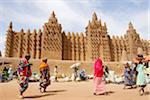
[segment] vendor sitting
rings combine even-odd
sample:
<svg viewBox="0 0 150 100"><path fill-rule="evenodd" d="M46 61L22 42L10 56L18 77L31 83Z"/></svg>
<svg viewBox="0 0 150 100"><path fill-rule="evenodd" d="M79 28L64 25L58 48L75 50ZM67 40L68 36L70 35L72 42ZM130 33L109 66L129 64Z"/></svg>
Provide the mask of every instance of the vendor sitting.
<svg viewBox="0 0 150 100"><path fill-rule="evenodd" d="M81 80L86 80L87 78L87 76L85 72L85 69L83 69L79 72L79 76Z"/></svg>

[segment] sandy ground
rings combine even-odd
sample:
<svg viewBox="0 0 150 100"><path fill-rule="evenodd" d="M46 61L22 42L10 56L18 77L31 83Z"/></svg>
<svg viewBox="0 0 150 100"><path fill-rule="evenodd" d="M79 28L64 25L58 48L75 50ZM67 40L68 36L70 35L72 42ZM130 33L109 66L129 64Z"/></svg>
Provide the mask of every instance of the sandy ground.
<svg viewBox="0 0 150 100"><path fill-rule="evenodd" d="M123 90L123 85L112 84L108 84L106 85L107 91L110 94L107 96L100 95L98 96L94 96L92 92L92 81L89 81L85 82L60 82L58 83L54 82L47 88L47 92L45 93L40 93L38 89L38 82L31 83L30 82L29 87L27 90L24 94L25 97L24 100L33 100L31 99L38 100L150 100L150 83L146 88L146 94L143 96L139 96L138 93L138 89L129 89ZM19 100L18 97L18 85L16 80L13 80L13 81L6 83L0 83L0 100Z"/></svg>

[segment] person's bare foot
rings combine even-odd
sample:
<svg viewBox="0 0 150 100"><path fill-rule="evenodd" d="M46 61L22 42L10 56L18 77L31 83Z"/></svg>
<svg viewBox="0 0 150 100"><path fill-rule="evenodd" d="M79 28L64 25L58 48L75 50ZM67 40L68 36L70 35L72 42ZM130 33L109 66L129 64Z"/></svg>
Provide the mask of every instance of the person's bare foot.
<svg viewBox="0 0 150 100"><path fill-rule="evenodd" d="M41 86L39 89L41 93L43 93L42 90Z"/></svg>
<svg viewBox="0 0 150 100"><path fill-rule="evenodd" d="M19 99L23 99L25 97L23 95L19 95Z"/></svg>
<svg viewBox="0 0 150 100"><path fill-rule="evenodd" d="M139 90L139 95L142 96L143 94L144 93Z"/></svg>
<svg viewBox="0 0 150 100"><path fill-rule="evenodd" d="M44 89L43 92L46 92L46 89Z"/></svg>
<svg viewBox="0 0 150 100"><path fill-rule="evenodd" d="M143 91L140 95L140 96L144 95L144 93Z"/></svg>

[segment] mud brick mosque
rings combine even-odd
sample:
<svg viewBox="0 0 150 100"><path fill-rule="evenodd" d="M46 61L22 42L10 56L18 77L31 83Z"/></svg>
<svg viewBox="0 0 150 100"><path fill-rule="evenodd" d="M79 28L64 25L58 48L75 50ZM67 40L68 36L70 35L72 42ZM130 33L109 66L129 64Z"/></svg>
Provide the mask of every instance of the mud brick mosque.
<svg viewBox="0 0 150 100"><path fill-rule="evenodd" d="M52 12L52 13L48 21L48 22L43 25L43 32L40 28L37 32L36 28L32 33L29 28L26 32L23 29L19 32L14 31L13 28L12 22L11 21L7 31L5 52L5 56L8 57L23 57L26 53L30 53L31 54L31 58L36 59L40 59L44 57L46 57L50 59L61 60L67 60L88 61L92 61L96 59L97 57L101 56L101 58L105 61L121 61L122 57L127 57L127 59L131 59L137 54L137 50L139 47L142 48L145 55L148 55L148 52L150 43L146 40L141 39L139 35L136 31L131 22L129 23L128 28L125 35L120 37L118 36L112 36L112 39L110 36L107 31L107 26L105 22L103 23L102 24L101 19L98 19L96 13L94 12L92 16L92 20L90 20L88 24L85 28L85 32L77 33L72 32L65 33L62 29L61 25L58 21L54 12Z"/></svg>

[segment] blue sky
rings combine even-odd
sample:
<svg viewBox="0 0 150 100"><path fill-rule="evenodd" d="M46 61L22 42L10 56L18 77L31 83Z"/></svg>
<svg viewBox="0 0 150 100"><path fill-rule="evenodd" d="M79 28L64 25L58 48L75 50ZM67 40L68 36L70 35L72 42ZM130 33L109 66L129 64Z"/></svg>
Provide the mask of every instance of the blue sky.
<svg viewBox="0 0 150 100"><path fill-rule="evenodd" d="M44 23L47 22L50 15L52 11L55 11L57 17L59 22L62 26L63 30L66 32L85 32L85 28L87 25L89 20L91 20L92 14L95 11L97 14L98 18L102 19L102 22L106 22L108 29L108 34L110 34L110 36L115 35L123 35L125 34L128 27L128 23L131 21L139 34L143 38L148 40L150 32L148 28L150 21L148 18L150 17L150 6L149 8L150 3L149 0L31 0L0 0L0 50L4 53L5 35L10 21L14 22L13 23L13 27L14 31L20 31L22 27L26 32L29 28L32 32L34 28L37 29L41 28L42 29Z"/></svg>

